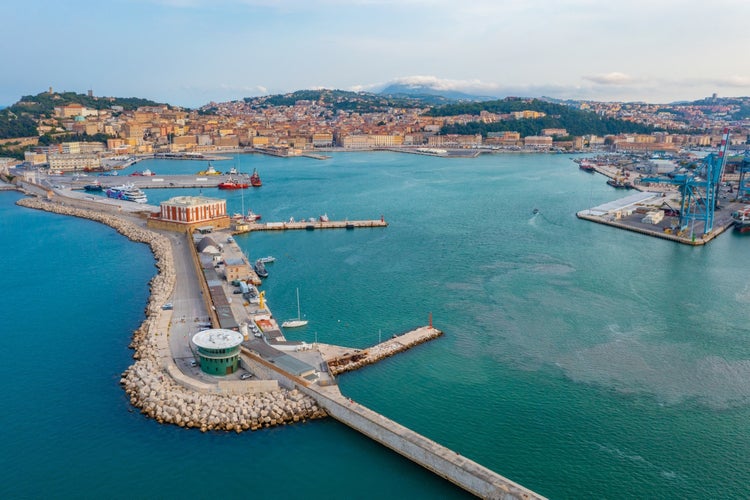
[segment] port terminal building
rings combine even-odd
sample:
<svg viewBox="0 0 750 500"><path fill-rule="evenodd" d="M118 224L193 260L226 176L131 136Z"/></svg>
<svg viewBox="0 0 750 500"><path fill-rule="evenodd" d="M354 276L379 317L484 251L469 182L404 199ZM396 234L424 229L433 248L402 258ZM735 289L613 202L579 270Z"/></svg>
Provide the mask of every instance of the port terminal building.
<svg viewBox="0 0 750 500"><path fill-rule="evenodd" d="M210 329L199 332L193 336L192 340L197 349L201 370L205 373L212 375L228 375L236 372L239 364L240 345L244 339L243 335L236 331L224 329Z"/></svg>

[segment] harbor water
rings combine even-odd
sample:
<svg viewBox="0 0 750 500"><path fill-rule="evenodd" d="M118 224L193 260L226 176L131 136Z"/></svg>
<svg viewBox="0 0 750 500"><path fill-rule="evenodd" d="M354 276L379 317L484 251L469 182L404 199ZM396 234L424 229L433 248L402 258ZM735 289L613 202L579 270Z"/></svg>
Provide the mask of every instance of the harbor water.
<svg viewBox="0 0 750 500"><path fill-rule="evenodd" d="M296 288L307 327L287 331L287 338L363 348L432 320L445 336L338 379L343 394L550 498L744 498L750 481L750 269L745 264L750 238L728 232L704 247L689 247L576 219L574 212L622 196L598 176L584 173L565 155L510 154L451 159L379 152L334 154L330 160L242 155L211 163L219 170L259 171L264 187L230 192L214 189L146 189L151 204L185 193L226 197L229 213L254 210L266 223L326 215L332 220L386 218L388 228L251 233L235 237L251 260L273 254L262 289L279 321L297 317ZM462 491L331 419L246 433L203 433L157 424L131 408L117 381L131 361L130 335L143 319L154 262L146 245L133 243L101 224L16 207L17 193L0 193L0 221L6 313L0 371L4 379L2 498L76 497L139 498L215 497L218 493L263 498L446 498L466 496ZM120 174L148 168L157 174L192 173L206 168L206 161L144 160Z"/></svg>

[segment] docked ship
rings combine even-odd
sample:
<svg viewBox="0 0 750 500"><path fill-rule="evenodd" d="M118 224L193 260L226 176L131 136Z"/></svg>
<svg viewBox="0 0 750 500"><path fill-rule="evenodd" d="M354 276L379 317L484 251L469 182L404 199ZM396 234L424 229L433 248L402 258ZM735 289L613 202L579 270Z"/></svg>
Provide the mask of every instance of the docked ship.
<svg viewBox="0 0 750 500"><path fill-rule="evenodd" d="M250 182L253 187L258 187L262 186L262 182L258 173L256 169L254 169L252 174L250 177Z"/></svg>
<svg viewBox="0 0 750 500"><path fill-rule="evenodd" d="M244 189L248 188L248 184L237 180L233 178L230 178L225 181L218 184L218 188L225 190Z"/></svg>
<svg viewBox="0 0 750 500"><path fill-rule="evenodd" d="M621 179L617 178L612 178L608 180L607 179L607 184L615 188L620 189L631 189L632 187L631 183L628 181L624 181Z"/></svg>
<svg viewBox="0 0 750 500"><path fill-rule="evenodd" d="M218 171L212 166L210 162L209 162L206 170L199 171L196 175L221 175L222 172Z"/></svg>
<svg viewBox="0 0 750 500"><path fill-rule="evenodd" d="M579 164L579 168L585 172L594 173L596 172L594 164L586 160L581 160Z"/></svg>
<svg viewBox="0 0 750 500"><path fill-rule="evenodd" d="M130 176L152 176L156 175L151 171L152 170L146 169L142 171L136 171L130 174Z"/></svg>
<svg viewBox="0 0 750 500"><path fill-rule="evenodd" d="M128 185L115 186L108 188L105 192L109 198L117 199L139 203L147 203L147 196L143 191L131 184L126 184Z"/></svg>
<svg viewBox="0 0 750 500"><path fill-rule="evenodd" d="M254 265L255 274L256 273L260 278L264 278L268 277L268 273L266 269L264 264L261 259L257 259Z"/></svg>
<svg viewBox="0 0 750 500"><path fill-rule="evenodd" d="M743 209L736 211L732 213L732 218L734 222L734 230L741 233L745 233L750 232L750 205L746 205Z"/></svg>
<svg viewBox="0 0 750 500"><path fill-rule="evenodd" d="M103 187L100 183L96 182L95 183L86 185L84 186L84 190L90 192L99 192L103 191Z"/></svg>
<svg viewBox="0 0 750 500"><path fill-rule="evenodd" d="M132 185L129 185L123 194L123 199L127 201L131 201L136 203L140 203L144 204L147 203L147 197L145 193L140 189Z"/></svg>

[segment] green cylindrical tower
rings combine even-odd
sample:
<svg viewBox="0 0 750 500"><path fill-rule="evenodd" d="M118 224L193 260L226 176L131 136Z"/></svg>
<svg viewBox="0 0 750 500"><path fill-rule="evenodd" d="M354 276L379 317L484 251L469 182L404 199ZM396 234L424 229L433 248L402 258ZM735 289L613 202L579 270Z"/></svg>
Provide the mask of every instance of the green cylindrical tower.
<svg viewBox="0 0 750 500"><path fill-rule="evenodd" d="M226 375L231 374L237 371L239 360L240 344L244 340L242 334L233 330L219 329L208 329L200 332L194 335L192 341L197 346L201 370L207 374L216 375Z"/></svg>

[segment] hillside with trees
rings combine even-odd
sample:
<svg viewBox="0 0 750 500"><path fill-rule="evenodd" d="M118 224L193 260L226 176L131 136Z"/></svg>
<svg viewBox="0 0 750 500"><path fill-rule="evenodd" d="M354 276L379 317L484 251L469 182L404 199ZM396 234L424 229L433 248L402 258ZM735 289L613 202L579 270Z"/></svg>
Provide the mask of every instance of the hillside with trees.
<svg viewBox="0 0 750 500"><path fill-rule="evenodd" d="M245 98L244 102L252 107L293 106L296 102L301 100L315 102L334 111L339 110L362 113L381 112L386 111L390 108L420 108L427 107L423 99L408 97L393 97L364 92L356 92L340 90L319 89L317 90L302 90L291 93L251 98Z"/></svg>
<svg viewBox="0 0 750 500"><path fill-rule="evenodd" d="M467 115L478 116L483 111L500 115L524 111L537 111L547 115L539 118L507 119L490 123L474 121L463 124L453 124L442 127L441 134L481 134L486 137L488 132L517 131L522 137L540 135L542 130L548 128L565 128L570 135L577 136L592 134L602 136L611 134L630 133L641 133L648 134L654 131L653 127L626 121L602 117L592 112L579 110L572 107L535 99L506 98L502 100L489 101L474 103L458 103L433 108L424 115L435 117Z"/></svg>
<svg viewBox="0 0 750 500"><path fill-rule="evenodd" d="M100 110L109 108L113 106L120 106L125 110L133 110L141 106L157 106L164 105L147 99L133 98L98 97L72 92L55 93L43 92L36 95L23 96L18 102L7 108L0 110L0 138L8 138L38 136L37 125L38 120L53 117L55 107L76 103L80 104L88 108Z"/></svg>

